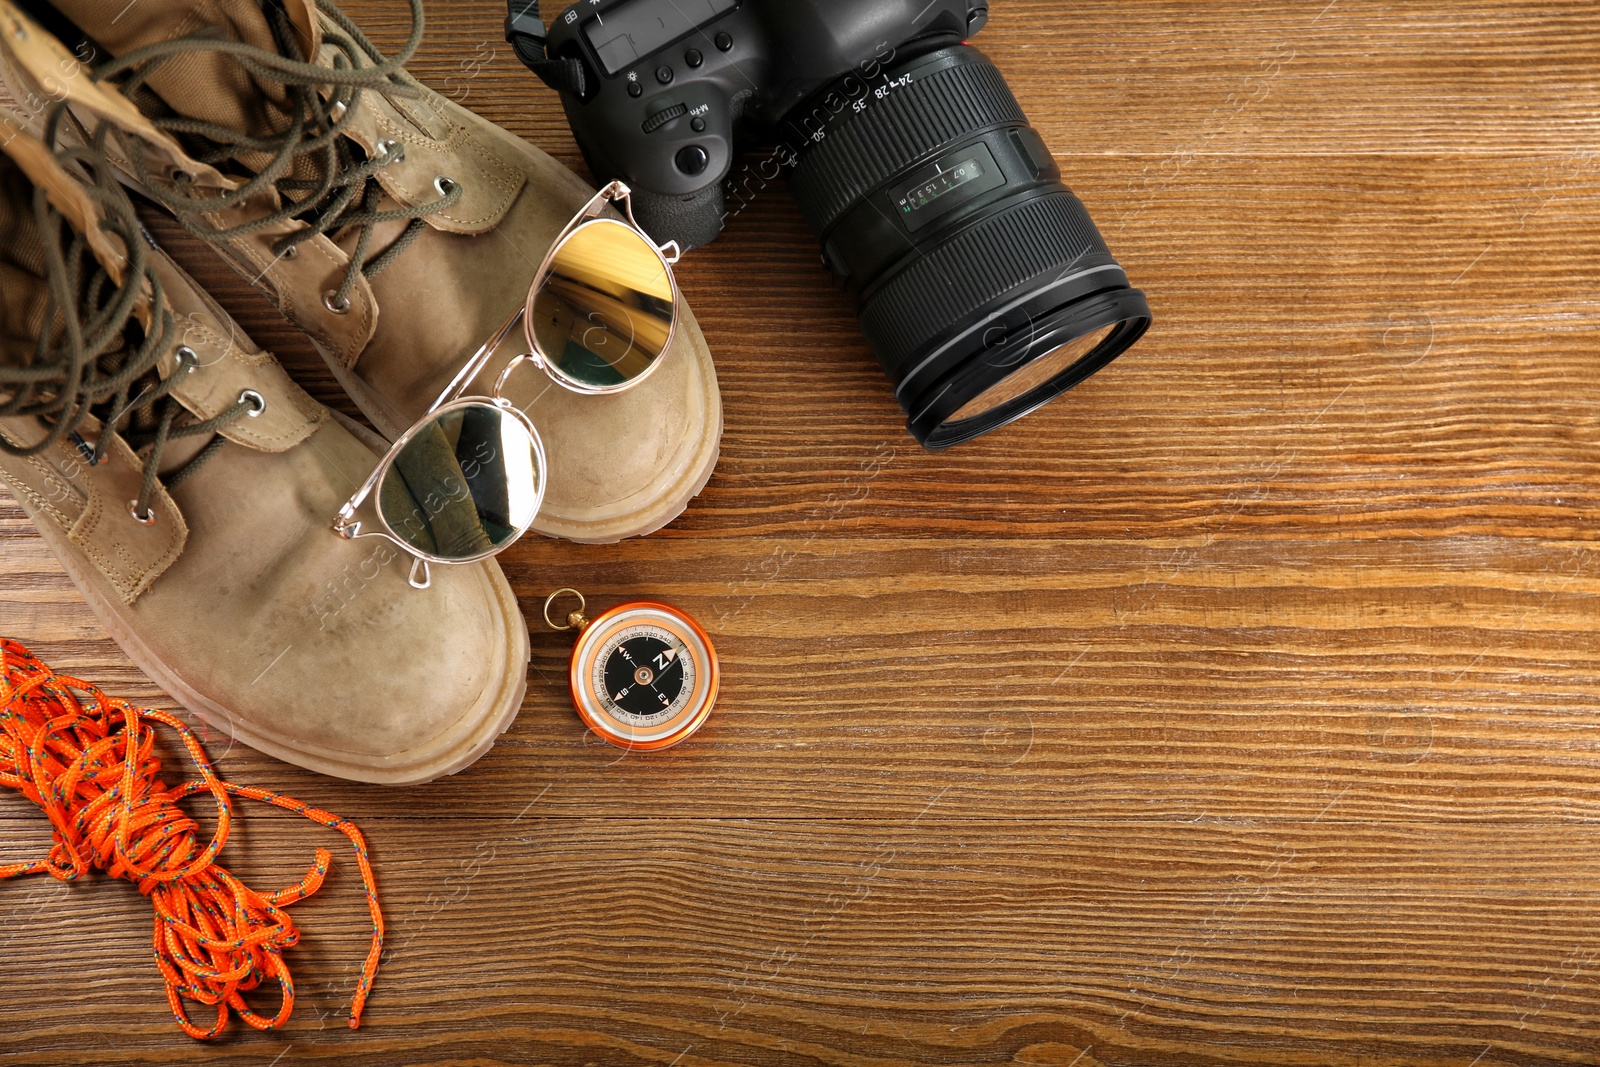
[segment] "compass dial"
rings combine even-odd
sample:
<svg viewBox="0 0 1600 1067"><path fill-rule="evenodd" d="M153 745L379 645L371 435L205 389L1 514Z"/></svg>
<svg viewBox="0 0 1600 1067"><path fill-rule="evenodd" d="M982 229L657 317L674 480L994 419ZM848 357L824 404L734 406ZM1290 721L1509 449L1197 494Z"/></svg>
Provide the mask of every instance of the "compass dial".
<svg viewBox="0 0 1600 1067"><path fill-rule="evenodd" d="M614 608L587 625L574 650L571 671L572 692L579 714L598 736L619 747L648 750L666 748L685 740L703 724L716 698L719 681L716 654L705 632L688 616L671 607L653 602L639 602Z"/></svg>
<svg viewBox="0 0 1600 1067"><path fill-rule="evenodd" d="M665 721L680 711L694 689L695 666L682 640L661 627L642 626L621 631L604 643L595 663L594 686L607 710L624 722L637 727L650 727Z"/></svg>

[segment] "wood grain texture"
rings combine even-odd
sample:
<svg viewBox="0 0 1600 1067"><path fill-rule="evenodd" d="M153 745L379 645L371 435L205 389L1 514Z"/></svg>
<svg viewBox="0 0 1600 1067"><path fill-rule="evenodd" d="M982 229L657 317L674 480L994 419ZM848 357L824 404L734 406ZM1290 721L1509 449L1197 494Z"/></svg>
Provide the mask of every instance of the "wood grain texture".
<svg viewBox="0 0 1600 1067"><path fill-rule="evenodd" d="M171 1026L148 955L149 905L120 882L0 884L0 1059L15 1064L795 1065L1544 1065L1600 1063L1600 650L1594 636L1600 584L1600 384L1592 370L1600 312L1600 9L1587 3L1012 1L978 42L996 58L1159 320L1135 352L1045 411L953 454L918 451L786 191L774 186L679 274L717 358L728 413L721 468L686 516L655 538L601 549L528 540L504 564L530 617L551 588L579 585L599 604L659 595L697 614L717 636L727 688L695 743L660 757L624 756L583 737L566 701L566 638L536 631L527 706L501 744L469 773L420 790L384 791L321 779L212 738L224 772L357 818L371 841L393 936L362 1030L342 1026L364 944L359 883L347 862L299 913L307 936L291 955L301 1003L287 1031L193 1046ZM103 634L17 507L0 500L0 627L55 664L135 699L171 706ZM514 64L490 0L434 4L417 76L582 168L556 99ZM277 811L248 809L228 862L264 886L293 881L328 834ZM326 401L346 406L305 342L204 253L192 260L244 326ZM49 837L27 804L0 797L0 862L39 855ZM351 0L348 9L383 44L405 35L402 5Z"/></svg>

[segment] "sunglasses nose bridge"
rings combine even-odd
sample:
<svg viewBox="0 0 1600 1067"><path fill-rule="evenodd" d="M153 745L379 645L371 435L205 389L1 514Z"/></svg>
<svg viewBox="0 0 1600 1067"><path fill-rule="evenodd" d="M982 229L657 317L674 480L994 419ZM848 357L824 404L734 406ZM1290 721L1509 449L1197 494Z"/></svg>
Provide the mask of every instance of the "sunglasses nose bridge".
<svg viewBox="0 0 1600 1067"><path fill-rule="evenodd" d="M497 378L490 396L499 406L511 406L511 402L504 396L504 390L513 372L523 364L528 362L538 369L548 371L545 361L541 355L536 352L524 352L518 354L506 365Z"/></svg>

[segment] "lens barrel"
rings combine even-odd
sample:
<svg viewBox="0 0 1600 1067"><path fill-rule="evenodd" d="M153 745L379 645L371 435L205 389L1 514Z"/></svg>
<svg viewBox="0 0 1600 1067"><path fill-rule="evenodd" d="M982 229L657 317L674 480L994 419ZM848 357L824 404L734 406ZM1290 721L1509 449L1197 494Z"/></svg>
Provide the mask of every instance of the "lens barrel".
<svg viewBox="0 0 1600 1067"><path fill-rule="evenodd" d="M926 447L937 450L969 441L1024 416L1104 367L1139 339L1152 323L1148 305L1113 258L1082 203L1064 186L1050 151L1024 115L998 68L975 48L960 44L911 58L869 78L848 75L791 112L785 124L789 145L802 145L789 175L792 191L822 243L826 265L857 298L862 326L908 417L908 430Z"/></svg>

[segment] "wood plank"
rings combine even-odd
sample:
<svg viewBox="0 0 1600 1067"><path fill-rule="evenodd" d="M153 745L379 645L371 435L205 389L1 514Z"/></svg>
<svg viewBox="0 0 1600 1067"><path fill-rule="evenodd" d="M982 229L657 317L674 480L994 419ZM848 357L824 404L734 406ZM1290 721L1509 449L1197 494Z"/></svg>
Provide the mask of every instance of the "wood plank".
<svg viewBox="0 0 1600 1067"><path fill-rule="evenodd" d="M968 816L1021 809L1102 817L1312 817L1331 800L1371 818L1592 819L1599 758L1590 717L1600 669L1590 630L1600 581L1581 544L1537 546L1525 541L1250 541L1194 539L1151 545L1075 543L1071 568L1053 567L1064 551L1058 542L978 541L930 551L921 539L825 548L790 541L745 552L750 582L729 597L725 579L678 578L672 597L718 632L729 682L714 719L693 746L659 757L622 756L585 735L572 714L564 680L570 638L537 633L528 704L498 748L467 775L413 791L405 804L419 818L490 817L551 788L545 804L566 815L682 800L709 817L762 812L789 817L905 816L918 810L932 780L955 786L946 807ZM234 747L221 764L240 780L275 781L352 817L393 812L393 794L321 780ZM74 636L93 629L84 609L66 632L35 649L64 671L129 681L127 694L167 704L147 683L135 684L109 644ZM659 568L692 577L730 559L726 547L679 539L652 550ZM573 549L565 563L508 564L516 589L584 581L591 552ZM618 598L654 592L644 579L623 577L628 548L617 549ZM40 628L72 607L64 584L59 602L31 610ZM773 582L760 578L775 557L785 565Z"/></svg>
<svg viewBox="0 0 1600 1067"><path fill-rule="evenodd" d="M1152 0L1129 4L1082 2L1067 8L1051 0L1015 0L994 8L989 25L973 42L999 63L1027 111L1059 153L1078 156L1151 155L1172 160L1124 182L1124 189L1147 188L1191 156L1246 151L1329 155L1397 151L1548 153L1553 159L1600 161L1591 151L1600 121L1593 108L1593 57L1600 48L1600 14L1580 4L1502 0L1462 5L1433 0L1397 7L1382 0L1337 0L1320 4L1272 0L1241 7ZM554 93L533 82L500 37L504 8L489 0L451 3L448 27L435 20L411 70L429 84L521 135L560 151L572 167L582 165ZM364 27L389 48L402 43L409 25L403 5L356 4Z"/></svg>
<svg viewBox="0 0 1600 1067"><path fill-rule="evenodd" d="M892 1063L915 1064L1249 1063L1562 1064L1591 1062L1600 942L1592 930L1600 843L1592 829L1412 822L1379 827L1338 814L1305 821L1102 824L1015 814L980 822L948 817L935 793L921 817L872 823L625 816L501 819L442 840L432 828L401 817L371 823L391 919L390 949L362 1032L341 1027L366 937L359 885L347 864L336 869L327 895L298 906L306 939L287 956L306 975L292 1027L270 1038L237 1036L224 1043L230 1064L360 1055L419 1064L727 1064ZM92 1048L107 1063L179 1054L143 951L148 906L126 887L96 881L79 889L15 887L32 934L7 946L8 969L41 974L64 947L83 960L79 976L44 1004L0 1006L0 1028L68 1058L86 1035L74 1018L87 1011L115 1039L116 1049Z"/></svg>

